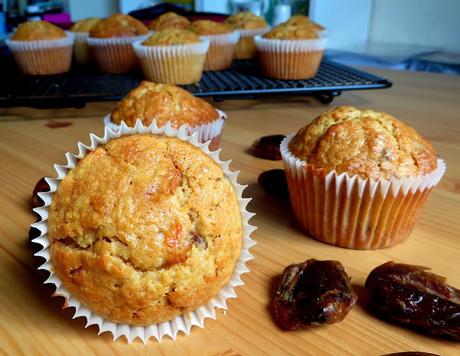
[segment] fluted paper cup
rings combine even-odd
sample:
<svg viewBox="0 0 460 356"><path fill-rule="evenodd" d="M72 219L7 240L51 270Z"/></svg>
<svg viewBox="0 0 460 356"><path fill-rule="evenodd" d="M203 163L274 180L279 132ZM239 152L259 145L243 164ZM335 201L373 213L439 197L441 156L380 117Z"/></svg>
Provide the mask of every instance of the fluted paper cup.
<svg viewBox="0 0 460 356"><path fill-rule="evenodd" d="M94 38L88 37L87 42L91 49L91 53L94 59L96 64L101 71L105 73L117 74L134 72L138 69L139 63L132 47L133 42L144 39L147 36L133 36L131 37L107 38Z"/></svg>
<svg viewBox="0 0 460 356"><path fill-rule="evenodd" d="M85 64L89 63L90 59L90 48L87 42L87 38L89 37L89 33L87 32L73 32L74 36L75 36L74 51L74 55L77 62L81 64Z"/></svg>
<svg viewBox="0 0 460 356"><path fill-rule="evenodd" d="M204 36L200 37L204 39L209 40L210 44L206 57L204 67L204 71L216 71L228 69L231 65L233 61L235 54L235 50L240 34L236 31L231 33L214 35Z"/></svg>
<svg viewBox="0 0 460 356"><path fill-rule="evenodd" d="M54 285L56 289L55 296L63 296L66 300L63 307L71 307L75 308L74 318L83 317L87 320L86 327L96 324L99 328L99 333L108 332L112 333L114 340L123 336L130 342L139 337L145 343L150 337L160 341L166 334L174 340L180 331L188 336L193 326L203 327L206 318L216 319L215 308L227 309L226 300L237 297L234 288L244 284L241 278L242 274L249 272L246 263L253 258L249 249L257 243L249 236L257 228L249 224L249 219L256 214L247 211L246 207L251 199L242 197L242 193L246 186L239 185L237 181L238 172L229 171L229 161L222 161L219 157L220 151L209 151L208 143L204 144L198 142L198 134L188 135L186 127L182 127L177 130L168 125L162 128L158 128L155 121L147 128L138 120L134 128L127 127L123 122L119 130L115 132L106 126L103 138L90 133L91 141L89 145L78 142L78 154L66 153L67 164L54 166L57 174L57 178L45 178L50 188L50 192L42 192L37 194L44 202L44 206L33 209L42 219L31 226L40 230L40 236L32 241L42 246L41 250L34 255L44 258L45 262L38 269L48 271L50 275L44 283ZM234 186L238 197L243 225L243 232L242 249L231 278L223 288L206 304L193 311L185 313L169 321L144 327L112 322L98 315L79 302L65 287L53 268L53 262L50 257L50 242L47 237L47 229L48 209L59 184L71 169L75 168L77 162L100 145L107 143L111 139L130 134L146 134L165 135L178 138L199 148L208 155L218 164Z"/></svg>
<svg viewBox="0 0 460 356"><path fill-rule="evenodd" d="M352 249L379 249L393 246L405 240L410 234L425 202L434 187L441 179L446 169L445 161L437 159L438 168L430 174L400 179L388 179L372 180L333 171L326 174L323 169L316 169L310 164L294 156L289 150L289 142L295 134L291 134L285 138L281 144L281 153L285 168L293 214L297 223L303 230L316 239L329 244Z"/></svg>
<svg viewBox="0 0 460 356"><path fill-rule="evenodd" d="M243 30L245 29L236 30L240 33L240 37L237 44L235 51L235 59L251 59L256 57L257 52L256 47L254 41L254 36L260 36L264 34L270 30L270 27L259 29L249 29Z"/></svg>
<svg viewBox="0 0 460 356"><path fill-rule="evenodd" d="M296 80L307 79L315 76L319 67L323 54L327 38L291 40L267 39L256 35L255 41L261 65L263 75L271 78L287 80Z"/></svg>
<svg viewBox="0 0 460 356"><path fill-rule="evenodd" d="M25 74L32 75L47 75L63 73L69 71L71 66L72 52L74 40L73 34L67 32L67 37L62 39L50 40L22 41L11 40L11 39L6 40L6 44L12 52L19 69Z"/></svg>
<svg viewBox="0 0 460 356"><path fill-rule="evenodd" d="M178 45L160 46L150 46L142 45L141 40L133 43L134 50L140 62L144 76L148 80L156 83L177 84L183 85L195 83L201 80L205 60L209 45L209 40L203 40L198 43Z"/></svg>
<svg viewBox="0 0 460 356"><path fill-rule="evenodd" d="M189 125L185 125L187 128L187 133L191 135L196 132L198 136L197 138L199 143L206 143L207 141L211 141L209 144L209 149L213 151L218 149L220 145L220 140L227 116L223 111L216 109L219 115L217 119L211 122L200 125L191 126ZM116 132L120 130L120 126L112 122L111 118L111 114L107 114L103 120L104 125L109 127ZM146 125L142 124L145 126L150 124L147 122ZM153 122L154 118L153 119L149 122ZM170 124L174 127L172 123Z"/></svg>

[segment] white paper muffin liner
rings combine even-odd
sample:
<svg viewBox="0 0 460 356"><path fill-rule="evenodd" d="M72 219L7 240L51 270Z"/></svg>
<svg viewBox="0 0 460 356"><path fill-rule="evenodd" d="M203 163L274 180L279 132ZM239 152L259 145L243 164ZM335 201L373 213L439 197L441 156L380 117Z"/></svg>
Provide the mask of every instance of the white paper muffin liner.
<svg viewBox="0 0 460 356"><path fill-rule="evenodd" d="M5 42L13 54L18 65L23 72L27 74L55 74L64 72L70 69L72 54L72 50L75 38L72 33L66 32L67 37L61 39L49 40L19 41L8 39Z"/></svg>
<svg viewBox="0 0 460 356"><path fill-rule="evenodd" d="M272 28L270 26L260 29L239 29L235 30L238 31L240 33L240 37L253 37L267 33Z"/></svg>
<svg viewBox="0 0 460 356"><path fill-rule="evenodd" d="M295 135L294 133L287 136L280 145L280 149L286 173L292 208L296 220L300 226L318 240L343 247L358 249L372 249L389 247L402 241L410 234L420 211L434 186L439 182L446 170L446 165L442 159L437 159L437 168L429 174L400 179L395 178L374 180L332 171L325 175L320 173L305 161L294 156L289 150L289 143Z"/></svg>
<svg viewBox="0 0 460 356"><path fill-rule="evenodd" d="M193 326L203 327L205 318L216 318L215 308L227 309L226 301L230 298L236 298L235 287L245 285L240 276L249 271L245 263L254 258L248 250L257 243L249 237L256 227L249 224L249 220L256 214L248 212L246 208L251 199L242 197L243 190L247 187L240 185L237 181L238 172L232 172L229 168L230 161L222 161L219 157L220 150L211 152L208 148L208 143L204 144L198 142L197 134L188 136L186 127L181 127L177 130L168 125L158 129L155 121L148 127L143 126L139 119L134 128L127 127L123 121L117 133L105 125L103 138L90 133L90 142L89 146L78 141L78 154L65 153L67 163L63 165L53 165L57 174L56 178L45 178L50 188L50 192L41 192L37 194L44 202L44 206L32 210L40 216L40 221L30 225L40 231L40 236L31 241L42 246L41 250L34 255L47 260L37 269L48 271L50 275L43 284L53 284L56 290L53 296L63 296L66 300L63 307L74 307L75 311L73 318L82 317L86 318L86 326L97 325L99 329L99 333L110 332L115 340L123 336L130 342L138 337L145 343L150 338L154 338L159 341L166 335L175 340L179 332L189 335ZM50 258L50 243L47 237L47 229L48 209L51 204L53 194L57 189L59 182L63 180L69 171L75 167L79 159L83 158L88 152L92 151L98 146L106 143L113 138L137 133L142 134L162 134L172 137L176 137L199 148L213 159L220 167L233 184L238 198L243 224L243 237L241 253L231 277L225 286L206 304L193 311L188 312L169 321L144 327L112 322L107 320L93 312L78 301L63 285L61 280L53 270L53 264Z"/></svg>
<svg viewBox="0 0 460 356"><path fill-rule="evenodd" d="M230 33L213 35L205 36L201 36L201 38L210 42L209 48L207 52L204 68L205 71L210 70L223 70L228 68L231 66L235 53L235 48L240 36L239 31L235 31Z"/></svg>
<svg viewBox="0 0 460 356"><path fill-rule="evenodd" d="M197 43L179 45L159 46L150 46L142 45L142 41L137 41L133 43L134 50L141 64L144 75L146 79L156 83L177 84L191 84L199 81L202 75L204 63L209 46L209 40L203 40Z"/></svg>
<svg viewBox="0 0 460 356"><path fill-rule="evenodd" d="M327 38L309 39L290 40L270 39L264 38L260 36L255 36L255 42L256 46L259 51L279 53L282 52L302 52L323 51L327 42Z"/></svg>
<svg viewBox="0 0 460 356"><path fill-rule="evenodd" d="M89 33L87 32L72 32L75 38L74 49L74 55L78 63L85 64L89 62L90 56L90 50L89 45L87 42L88 36L89 38Z"/></svg>
<svg viewBox="0 0 460 356"><path fill-rule="evenodd" d="M196 132L198 134L197 138L199 143L205 143L220 135L221 135L227 116L224 112L218 109L214 109L219 113L219 118L209 123L194 126L184 125L187 129L187 134L191 135ZM107 114L103 120L104 125L110 127L113 131L118 132L121 126L116 124L111 121L111 114Z"/></svg>

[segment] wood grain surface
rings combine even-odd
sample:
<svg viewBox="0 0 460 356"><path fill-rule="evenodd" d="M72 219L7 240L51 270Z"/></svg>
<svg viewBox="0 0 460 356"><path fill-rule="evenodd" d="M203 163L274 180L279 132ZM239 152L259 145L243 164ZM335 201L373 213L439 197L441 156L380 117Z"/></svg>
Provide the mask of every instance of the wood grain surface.
<svg viewBox="0 0 460 356"><path fill-rule="evenodd" d="M45 175L54 175L52 163L63 163L65 151L76 152L76 141L89 142L89 133L102 134L102 117L114 107L115 102L93 103L82 109L37 110L24 108L0 109L0 160L1 164L0 187L0 354L110 354L251 355L265 354L344 355L380 355L393 352L421 351L447 355L460 355L460 343L427 336L374 317L367 308L367 298L363 285L367 274L376 266L389 260L430 266L434 272L446 276L451 284L460 288L460 77L373 70L394 81L394 87L387 90L342 93L329 107L310 99L298 97L278 97L255 100L216 102L215 106L227 112L229 119L223 135L223 157L232 160L231 168L241 170L239 181L248 185L245 195L254 198L248 208L258 214L250 221L259 227L253 237L259 243L251 250L256 258L249 263L250 273L243 276L246 285L237 288L238 299L230 299L227 312L218 311L216 320L206 320L204 329L194 328L189 336L180 335L175 342L167 338L161 343L151 340L145 345L138 341L128 345L125 340L113 342L109 333L98 336L96 327L84 328L84 319L71 320L72 310L62 309L63 298L51 298L52 288L42 285L43 275L35 270L41 259L32 256L35 249L28 241L29 224L35 221L28 202L37 179ZM261 135L292 132L309 122L318 114L332 106L345 104L385 111L408 123L433 142L439 154L447 162L447 173L432 194L413 233L406 242L393 248L375 251L353 251L327 245L311 239L295 227L288 203L268 197L257 184L257 177L264 170L281 167L282 163L256 158L247 153L251 143ZM272 321L268 308L273 283L286 265L313 257L319 259L337 259L343 263L359 296L359 301L343 322L333 325L292 332L280 331Z"/></svg>

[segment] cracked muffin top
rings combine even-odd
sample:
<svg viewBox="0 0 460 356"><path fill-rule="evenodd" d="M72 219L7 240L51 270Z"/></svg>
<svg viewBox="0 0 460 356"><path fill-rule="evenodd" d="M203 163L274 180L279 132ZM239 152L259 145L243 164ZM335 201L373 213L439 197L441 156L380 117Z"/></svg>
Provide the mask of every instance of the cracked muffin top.
<svg viewBox="0 0 460 356"><path fill-rule="evenodd" d="M142 120L143 124L147 126L151 124L154 118L157 120L157 125L161 127L169 121L174 128L186 124L193 126L209 123L219 118L219 113L210 104L203 100L194 96L184 89L172 85L164 84L157 84L147 81L143 81L139 86L131 91L124 99L120 101L116 108L112 113L111 118L112 122L118 125L123 121L130 127L134 126L138 118Z"/></svg>
<svg viewBox="0 0 460 356"><path fill-rule="evenodd" d="M195 33L189 30L169 28L164 30L156 32L148 37L145 41L142 42L142 45L149 46L159 46L180 45L198 43L202 42L201 41L200 37Z"/></svg>
<svg viewBox="0 0 460 356"><path fill-rule="evenodd" d="M233 32L233 28L229 24L223 23L219 23L214 21L208 20L198 20L191 23L190 29L196 33L201 36L212 35L225 34Z"/></svg>
<svg viewBox="0 0 460 356"><path fill-rule="evenodd" d="M88 308L109 320L136 325L144 325L166 321L184 312L204 304L221 290L232 274L242 246L242 220L237 195L233 185L214 161L197 147L178 139L160 135L136 135L123 136L95 149L78 162L77 166L60 182L49 209L48 230L53 267L67 289Z"/></svg>
<svg viewBox="0 0 460 356"><path fill-rule="evenodd" d="M318 34L310 27L302 26L298 26L292 25L284 23L277 26L262 36L267 39L290 40L313 39L319 38Z"/></svg>
<svg viewBox="0 0 460 356"><path fill-rule="evenodd" d="M131 37L148 34L148 29L143 23L131 16L123 14L114 14L108 18L100 21L94 26L90 29L90 37L95 38L106 38L127 37Z"/></svg>
<svg viewBox="0 0 460 356"><path fill-rule="evenodd" d="M163 30L169 28L186 29L190 26L190 21L185 17L177 14L173 12L168 12L162 15L151 21L148 25L148 29L156 31Z"/></svg>
<svg viewBox="0 0 460 356"><path fill-rule="evenodd" d="M75 32L90 32L93 26L94 26L102 20L99 18L94 17L90 17L79 21L74 24L70 29L70 31Z"/></svg>
<svg viewBox="0 0 460 356"><path fill-rule="evenodd" d="M369 178L376 179L383 178L388 179L392 177L401 178L427 174L437 169L437 156L432 144L418 134L415 130L388 114L371 110L360 110L350 106L341 106L323 113L302 129L293 137L289 145L289 150L298 158L306 161L316 168L322 168L327 172L334 170L338 173L346 172L352 176L357 175L364 179Z"/></svg>
<svg viewBox="0 0 460 356"><path fill-rule="evenodd" d="M318 31L326 29L322 26L310 20L308 16L302 15L294 15L287 20L286 23L287 24L295 26L303 26L310 27L314 30Z"/></svg>
<svg viewBox="0 0 460 356"><path fill-rule="evenodd" d="M243 29L247 30L254 29L262 29L268 27L268 25L264 18L256 15L250 12L240 12L231 16L226 19L226 23L230 24L233 28L238 29Z"/></svg>
<svg viewBox="0 0 460 356"><path fill-rule="evenodd" d="M66 32L54 25L45 21L29 21L20 24L15 31L10 40L21 41L48 40L52 40L61 39L67 37Z"/></svg>

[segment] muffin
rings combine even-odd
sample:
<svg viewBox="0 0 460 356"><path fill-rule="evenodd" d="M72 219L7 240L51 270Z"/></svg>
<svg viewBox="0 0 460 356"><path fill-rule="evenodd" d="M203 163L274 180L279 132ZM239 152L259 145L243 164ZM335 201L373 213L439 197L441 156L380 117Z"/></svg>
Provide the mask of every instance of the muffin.
<svg viewBox="0 0 460 356"><path fill-rule="evenodd" d="M25 74L34 75L44 75L64 73L70 70L74 38L58 27L45 21L35 21L20 24L9 40L6 43L12 52L20 70Z"/></svg>
<svg viewBox="0 0 460 356"><path fill-rule="evenodd" d="M145 78L156 83L179 84L191 84L200 81L202 74L207 51L209 46L209 41L201 38L192 31L186 30L174 29L170 28L165 30L156 32L143 41L135 42L133 46L136 54L140 61Z"/></svg>
<svg viewBox="0 0 460 356"><path fill-rule="evenodd" d="M173 12L168 12L161 15L152 21L148 24L148 28L153 31L159 31L167 29L167 28L186 29L190 26L190 21L185 17L177 14Z"/></svg>
<svg viewBox="0 0 460 356"><path fill-rule="evenodd" d="M263 34L269 30L269 26L263 17L257 16L250 12L240 12L227 18L226 23L230 24L232 27L240 33L240 37L236 47L235 54L235 59L250 59L256 57L256 48L254 42L254 37Z"/></svg>
<svg viewBox="0 0 460 356"><path fill-rule="evenodd" d="M325 34L326 30L324 27L310 20L308 16L302 15L295 15L291 17L286 21L286 24L296 26L302 26L309 27L320 35Z"/></svg>
<svg viewBox="0 0 460 356"><path fill-rule="evenodd" d="M338 246L356 249L373 249L390 247L406 239L411 232L422 207L434 186L439 182L445 170L445 163L437 157L433 146L413 129L388 114L369 110L359 110L350 106L343 106L325 112L295 134L287 137L281 144L281 152L285 166L292 208L297 222L302 229L316 239Z"/></svg>
<svg viewBox="0 0 460 356"><path fill-rule="evenodd" d="M135 71L138 67L139 63L132 47L132 43L143 38L143 36L148 34L148 29L142 22L128 15L120 14L115 14L101 21L91 28L87 42L91 48L93 56L99 69L103 72L108 73L126 73Z"/></svg>
<svg viewBox="0 0 460 356"><path fill-rule="evenodd" d="M89 35L90 30L102 19L99 18L91 17L79 21L74 24L69 30L74 34L75 38L74 51L74 55L77 62L83 64L87 64L90 59L90 51L89 47L87 43L87 39Z"/></svg>
<svg viewBox="0 0 460 356"><path fill-rule="evenodd" d="M204 66L204 71L211 70L215 71L227 69L231 66L234 57L236 44L239 38L239 33L233 31L232 27L228 24L215 22L208 20L197 20L191 24L190 29L200 36L208 39L210 43Z"/></svg>
<svg viewBox="0 0 460 356"><path fill-rule="evenodd" d="M209 147L210 150L216 150L219 146L221 134L226 117L224 113L214 108L207 102L199 98L195 97L185 90L175 86L166 84L157 84L147 81L143 81L139 86L131 91L124 99L120 101L115 109L109 118L105 120L108 125L115 130L119 130L119 126L123 120L127 126L134 127L138 118L144 126L149 126L155 118L157 126L162 127L169 123L175 128L185 125L189 126L189 134L196 132L198 133L198 140L203 143L211 140Z"/></svg>
<svg viewBox="0 0 460 356"><path fill-rule="evenodd" d="M307 79L315 76L320 64L325 44L325 38L319 38L319 36L312 28L304 26L296 26L285 23L276 27L261 37L256 37L255 41L259 56L263 75L275 79L294 80Z"/></svg>

